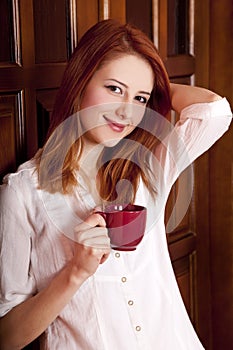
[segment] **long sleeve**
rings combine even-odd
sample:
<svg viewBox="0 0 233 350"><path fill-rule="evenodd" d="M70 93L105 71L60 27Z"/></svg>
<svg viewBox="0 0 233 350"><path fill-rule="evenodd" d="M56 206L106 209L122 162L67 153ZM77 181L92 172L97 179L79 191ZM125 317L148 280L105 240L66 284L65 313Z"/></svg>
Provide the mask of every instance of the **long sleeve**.
<svg viewBox="0 0 233 350"><path fill-rule="evenodd" d="M155 153L156 159L159 163L161 171L160 178L163 183L166 184L166 187L171 187L183 170L187 167L197 158L211 147L228 129L232 119L232 113L229 104L225 98L209 103L199 103L191 105L182 110L179 121L175 125L167 136L162 140ZM154 164L156 170L157 164Z"/></svg>
<svg viewBox="0 0 233 350"><path fill-rule="evenodd" d="M35 292L35 280L30 270L31 236L32 228L28 219L28 215L25 203L27 196L23 197L21 192L16 190L10 183L1 186L0 191L0 266L0 272L1 276L0 285L0 316L4 315L12 308L26 299Z"/></svg>

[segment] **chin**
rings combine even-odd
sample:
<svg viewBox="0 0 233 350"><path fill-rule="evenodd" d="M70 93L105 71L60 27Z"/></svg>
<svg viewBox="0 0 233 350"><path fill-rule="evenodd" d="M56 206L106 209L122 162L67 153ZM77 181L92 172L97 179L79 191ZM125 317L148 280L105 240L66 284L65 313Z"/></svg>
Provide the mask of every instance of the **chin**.
<svg viewBox="0 0 233 350"><path fill-rule="evenodd" d="M104 147L108 147L110 148L115 146L123 139L121 138L117 139L111 139L102 141L101 143Z"/></svg>

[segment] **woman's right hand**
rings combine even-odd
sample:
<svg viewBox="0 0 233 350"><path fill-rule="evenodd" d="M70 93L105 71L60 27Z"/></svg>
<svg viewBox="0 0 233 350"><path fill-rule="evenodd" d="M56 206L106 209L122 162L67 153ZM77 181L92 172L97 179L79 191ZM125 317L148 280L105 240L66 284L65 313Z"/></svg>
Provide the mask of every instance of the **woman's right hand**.
<svg viewBox="0 0 233 350"><path fill-rule="evenodd" d="M41 334L54 320L71 299L85 280L95 272L99 265L106 260L110 252L110 241L107 232L105 222L101 215L97 214L92 214L82 223L75 228L76 236L74 255L70 261L51 281L47 286L35 295L29 298L16 306L3 317L0 320L0 338L1 348L6 349L20 349L24 347ZM15 331L12 333L12 328Z"/></svg>
<svg viewBox="0 0 233 350"><path fill-rule="evenodd" d="M109 239L105 221L100 214L94 213L88 217L85 221L78 225L75 229L75 234L76 240L75 245L74 256L71 262L74 269L73 272L75 271L80 278L80 272L85 280L89 277L94 274L100 264L104 262L108 257L110 253L110 239Z"/></svg>

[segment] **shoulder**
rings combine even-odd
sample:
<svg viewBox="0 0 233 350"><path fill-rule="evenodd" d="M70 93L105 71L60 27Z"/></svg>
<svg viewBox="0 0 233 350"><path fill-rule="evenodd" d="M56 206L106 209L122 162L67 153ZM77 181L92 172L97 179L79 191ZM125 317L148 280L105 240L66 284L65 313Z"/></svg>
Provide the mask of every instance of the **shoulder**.
<svg viewBox="0 0 233 350"><path fill-rule="evenodd" d="M32 159L24 163L19 166L16 172L7 174L3 179L3 185L16 186L23 185L30 183L34 184L34 185L38 184L38 178L35 160L33 159Z"/></svg>
<svg viewBox="0 0 233 350"><path fill-rule="evenodd" d="M7 201L12 201L12 200L16 201L25 202L30 200L28 199L33 197L33 193L36 193L38 186L38 177L35 160L32 159L20 165L16 172L7 174L3 179L3 183L0 187L0 193L1 201L4 201L4 205L6 205Z"/></svg>

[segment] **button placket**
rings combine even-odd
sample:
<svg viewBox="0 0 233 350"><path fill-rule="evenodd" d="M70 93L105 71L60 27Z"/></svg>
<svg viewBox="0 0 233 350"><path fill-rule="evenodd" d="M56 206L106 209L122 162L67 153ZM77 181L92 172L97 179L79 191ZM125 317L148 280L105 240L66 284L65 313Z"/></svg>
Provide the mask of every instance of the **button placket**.
<svg viewBox="0 0 233 350"><path fill-rule="evenodd" d="M119 277L119 280L121 284L122 290L127 307L132 326L135 332L135 334L138 340L139 344L144 344L145 342L142 329L143 327L140 321L141 321L137 310L137 304L135 296L134 297L133 287L131 283L131 275L127 270L127 263L125 266L124 261L124 254L121 252L114 252L114 258L116 263L119 267L119 271L121 271L121 273Z"/></svg>
<svg viewBox="0 0 233 350"><path fill-rule="evenodd" d="M141 324L141 320L140 315L138 312L137 305L137 301L135 296L134 295L134 294L130 288L127 288L127 291L126 298L128 306L128 311L131 321L132 327L134 328L135 334L140 344L144 344L145 340L144 338L142 328L143 330L143 325Z"/></svg>

